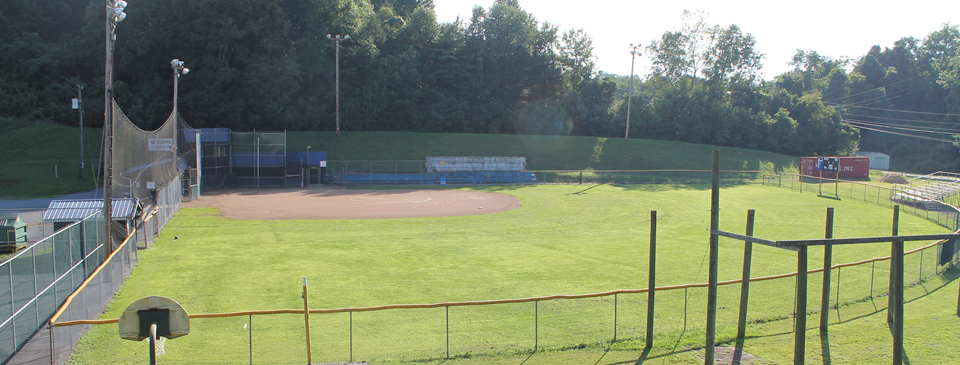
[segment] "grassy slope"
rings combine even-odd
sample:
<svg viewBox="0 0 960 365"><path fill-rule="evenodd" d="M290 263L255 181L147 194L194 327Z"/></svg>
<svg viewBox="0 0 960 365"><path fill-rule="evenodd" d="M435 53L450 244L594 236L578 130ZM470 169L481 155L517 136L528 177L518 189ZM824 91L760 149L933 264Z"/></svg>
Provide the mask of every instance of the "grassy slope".
<svg viewBox="0 0 960 365"><path fill-rule="evenodd" d="M710 151L715 147L685 143L636 139L628 141L618 138L527 136L488 134L455 134L388 132L346 132L338 138L333 132L289 132L287 151L306 151L309 145L312 151L327 151L330 160L421 160L429 156L525 156L530 170L629 169L693 169L706 170L710 168ZM78 128L55 125L37 125L0 133L0 139L8 143L0 144L0 154L13 157L0 161L0 198L25 198L48 197L92 189L95 185L92 176L93 158L100 156L101 128L87 128L85 150L87 165L83 181L77 181ZM770 170L796 170L797 158L777 154L736 148L721 147L721 168L733 170L758 170L764 163ZM54 177L54 166L59 166L59 177Z"/></svg>
<svg viewBox="0 0 960 365"><path fill-rule="evenodd" d="M325 308L527 297L563 293L584 293L645 286L649 210L659 210L658 283L665 285L706 281L707 269L703 266L709 199L707 186L572 186L481 188L518 196L524 204L518 210L483 216L386 220L308 221L234 221L217 216L216 209L182 209L153 249L141 253L142 262L103 317L116 318L125 305L148 294L175 298L194 314L261 309L301 308L299 277L311 278L311 308ZM741 186L722 189L721 229L743 232L746 209L758 209L756 235L775 239L820 237L827 205L837 208L836 237L885 235L889 230L889 209L850 200L825 199L762 186ZM416 311L391 311L356 315L358 359L431 354L431 343L442 337L440 316L411 321L405 316L419 316ZM454 339L453 354L497 352L523 341L510 334L531 332L523 306L490 308L486 313L462 311L452 324L460 340ZM602 339L606 327L588 319L613 307L608 299L545 303L542 307L541 347L558 348ZM688 331L680 332L682 292L661 293L658 313L660 353L702 341L702 290L691 290ZM141 355L137 344L116 340L115 326L99 326L86 338L77 355L78 364ZM792 278L753 287L756 303L751 308L751 319L772 320L788 317L792 306ZM229 349L203 333L223 327L242 326L243 319L236 322L195 321L196 334L168 343L168 349L183 346L178 354L196 353L212 346L221 346L220 359L246 356L243 348ZM795 271L794 253L760 246L754 249L754 276ZM330 335L344 328L340 322L336 327L320 327L314 340L316 357L342 361L344 334ZM726 240L721 243L720 280L739 277L742 243ZM889 254L889 245L835 247L834 262L846 262ZM277 336L258 332L256 338L267 357L301 356L299 349ZM900 234L942 232L942 227L906 214L901 219ZM843 272L846 285L861 288L869 281L869 270ZM296 334L299 321L272 316L268 324ZM721 340L729 335L736 312L725 310L720 319ZM721 307L735 307L737 288L730 286L721 291ZM621 323L642 323L642 311L623 309ZM639 335L641 324L621 328L621 339ZM822 262L821 250L813 249L810 256L811 268ZM551 326L549 312L573 321L569 328L561 320ZM816 276L811 278L811 294L819 291ZM641 297L620 297L627 303L643 302ZM376 328L362 327L364 320L376 320ZM525 320L501 317L515 311ZM317 316L314 320L322 324L334 316ZM881 279L887 270L878 264L877 277ZM926 273L932 273L932 261L928 255ZM815 308L819 296L811 295L811 308ZM236 333L238 344L246 333ZM469 347L479 340L484 346Z"/></svg>
<svg viewBox="0 0 960 365"><path fill-rule="evenodd" d="M42 124L0 132L0 153L3 157L0 161L0 199L9 198L22 198L52 197L75 192L90 190L97 187L93 161L101 155L102 128L85 128L84 159L86 167L83 173L83 180L79 180L79 128L48 124Z"/></svg>
<svg viewBox="0 0 960 365"><path fill-rule="evenodd" d="M706 170L710 168L710 151L715 147L676 142L635 139L628 141L618 138L573 137L387 132L345 132L338 139L333 132L289 132L288 151L305 151L308 145L312 151L328 151L330 160L421 160L429 156L523 156L527 158L529 169L695 169ZM82 182L77 179L78 128L55 125L35 125L27 127L0 132L0 154L6 157L0 161L0 198L21 198L50 197L94 188L93 158L100 156L102 129L87 127L85 149L87 165ZM796 158L767 152L721 147L722 169L760 169L761 163L774 170L795 170ZM59 177L55 177L55 165L59 171Z"/></svg>
<svg viewBox="0 0 960 365"><path fill-rule="evenodd" d="M416 160L431 156L522 156L527 158L528 169L535 170L568 169L710 169L710 151L715 148L721 149L721 169L760 169L760 163L772 163L777 170L788 169L799 162L796 158L773 153L736 148L708 146L679 142L637 139L626 141L619 138L573 137L475 134L448 134L393 132L343 132L339 138L330 132L300 132L288 134L288 150L304 151L309 144L312 151L326 150L330 160Z"/></svg>

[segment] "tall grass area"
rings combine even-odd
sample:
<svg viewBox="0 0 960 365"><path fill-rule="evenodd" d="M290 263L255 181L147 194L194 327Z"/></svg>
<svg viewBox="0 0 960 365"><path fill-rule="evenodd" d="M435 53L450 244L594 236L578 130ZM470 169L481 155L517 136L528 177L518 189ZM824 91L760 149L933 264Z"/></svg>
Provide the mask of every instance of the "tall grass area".
<svg viewBox="0 0 960 365"><path fill-rule="evenodd" d="M126 306L143 296L160 295L178 300L190 313L302 308L301 276L310 278L310 308L364 307L389 304L484 300L585 293L646 287L650 210L658 210L658 286L706 282L710 190L706 185L613 186L609 184L473 188L517 196L523 207L511 211L480 216L381 220L300 220L244 221L222 218L216 209L181 209L152 249L140 252L141 262L102 318L117 318ZM639 341L645 324L645 296L637 294L582 300L557 300L496 306L450 308L451 356L465 360L479 356L508 356L530 350L534 344L534 309L539 317L538 347L548 350L600 346L613 335L613 307L618 305L618 345ZM822 238L826 207L836 207L835 237L889 235L892 210L855 201L820 198L757 185L727 186L721 190L721 230L744 232L747 209L757 209L756 236L772 239ZM355 359L387 363L444 357L444 309L354 313ZM248 360L246 318L193 320L191 335L167 342L165 361L173 363L240 363ZM702 343L706 288L658 293L657 351L668 354ZM256 363L298 363L304 360L302 315L253 316ZM142 361L146 345L118 339L116 325L97 326L83 339L73 358L76 364L126 363ZM793 307L793 278L752 285L751 335L761 335L762 323L777 323L788 328ZM315 363L349 360L347 314L311 315ZM888 265L880 262L874 269L843 270L842 305L855 305L871 295L882 295ZM796 271L796 253L758 245L754 246L753 277ZM720 289L719 339L728 341L735 331L739 286L729 285ZM720 246L720 281L740 277L743 242L723 239ZM888 243L834 247L835 264L889 255ZM901 215L900 234L942 233L945 229L915 216ZM934 260L929 254L922 265L908 257L907 277L934 273ZM822 249L810 249L810 268L822 264ZM820 293L818 275L811 275L810 293ZM819 295L811 294L808 308L818 308ZM866 291L872 276L878 278L875 292ZM890 345L879 341L874 346L883 349ZM927 243L909 242L910 249Z"/></svg>

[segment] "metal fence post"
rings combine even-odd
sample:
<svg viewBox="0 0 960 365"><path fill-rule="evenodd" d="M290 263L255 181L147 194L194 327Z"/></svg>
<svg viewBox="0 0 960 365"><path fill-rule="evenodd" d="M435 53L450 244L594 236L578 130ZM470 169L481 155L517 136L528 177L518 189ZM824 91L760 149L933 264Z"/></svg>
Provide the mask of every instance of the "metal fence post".
<svg viewBox="0 0 960 365"><path fill-rule="evenodd" d="M252 315L248 315L248 339L249 349L250 365L254 364L253 363L252 342Z"/></svg>
<svg viewBox="0 0 960 365"><path fill-rule="evenodd" d="M449 346L449 306L445 306L446 326L446 358L449 359L449 353L450 355Z"/></svg>
<svg viewBox="0 0 960 365"><path fill-rule="evenodd" d="M354 341L353 334L353 311L349 312L349 331L350 343L349 347L350 351L350 362L353 362L353 345Z"/></svg>
<svg viewBox="0 0 960 365"><path fill-rule="evenodd" d="M617 338L617 331L618 309L618 295L616 292L614 295L614 311L613 332L613 341L615 342Z"/></svg>
<svg viewBox="0 0 960 365"><path fill-rule="evenodd" d="M650 245L649 249L650 251L649 258L648 291L646 341L645 348L652 348L653 344L655 302L656 280L656 245L657 211L651 211Z"/></svg>
<svg viewBox="0 0 960 365"><path fill-rule="evenodd" d="M807 270L808 249L807 246L800 246L798 256L798 266L797 287L797 307L795 317L795 338L794 361L794 365L801 365L804 363L805 351L805 335L806 317L808 268Z"/></svg>
<svg viewBox="0 0 960 365"><path fill-rule="evenodd" d="M836 307L839 314L839 305L840 289L841 271L842 267L838 267L837 278L836 300Z"/></svg>
<svg viewBox="0 0 960 365"><path fill-rule="evenodd" d="M538 301L534 301L535 305L535 337L534 352L536 352L538 348Z"/></svg>

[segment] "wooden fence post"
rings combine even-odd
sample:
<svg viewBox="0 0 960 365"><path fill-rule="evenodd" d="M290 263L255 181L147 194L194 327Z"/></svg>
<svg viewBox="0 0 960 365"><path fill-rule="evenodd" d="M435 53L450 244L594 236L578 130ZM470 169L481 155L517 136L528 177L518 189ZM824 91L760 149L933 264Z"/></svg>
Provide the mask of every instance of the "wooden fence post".
<svg viewBox="0 0 960 365"><path fill-rule="evenodd" d="M747 319L750 279L750 274L752 262L752 242L745 241L743 264L743 270L741 286L741 292L737 339L739 342L745 339L745 330ZM755 210L750 209L747 216L746 235L753 236L755 214Z"/></svg>
<svg viewBox="0 0 960 365"><path fill-rule="evenodd" d="M711 232L709 246L710 255L709 270L708 302L705 347L705 358L704 363L712 365L715 361L716 323L716 317L718 282L718 236L715 232L719 229L719 150L713 150L712 157L713 164L712 169L711 215Z"/></svg>
<svg viewBox="0 0 960 365"><path fill-rule="evenodd" d="M823 285L822 290L820 332L828 332L829 312L831 277L832 257L832 245L827 243L824 247ZM825 238L833 238L833 231L834 211L834 207L828 207L827 211L825 233Z"/></svg>

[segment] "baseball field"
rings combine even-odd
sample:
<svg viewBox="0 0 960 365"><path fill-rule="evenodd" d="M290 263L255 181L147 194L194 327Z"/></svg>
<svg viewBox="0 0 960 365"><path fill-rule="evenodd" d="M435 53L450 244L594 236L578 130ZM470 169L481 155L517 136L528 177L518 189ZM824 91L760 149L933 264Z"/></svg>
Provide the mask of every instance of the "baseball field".
<svg viewBox="0 0 960 365"><path fill-rule="evenodd" d="M141 262L102 318L116 318L128 304L143 296L160 295L176 299L192 314L303 308L302 277L308 277L310 309L356 308L387 305L495 300L642 288L647 287L650 210L658 211L657 286L707 282L705 259L709 234L709 186L703 185L538 185L415 190L391 189L369 190L321 189L266 191L226 191L184 205L154 246L140 253ZM704 338L705 288L658 293L655 347L642 355L645 294L482 306L378 311L311 315L313 362L428 363L585 363L616 363L645 356L658 359L655 363L695 363ZM772 239L821 238L826 207L836 208L835 237L880 236L890 234L891 209L848 199L828 199L755 184L722 188L720 229L742 233L747 209L757 209L756 236ZM190 335L167 342L163 363L300 363L305 360L304 315L278 314L192 320ZM756 282L752 287L746 351L759 363L782 363L792 361L793 278ZM870 320L884 316L887 263L842 271L837 312L832 321L840 328L871 326ZM809 339L808 356L838 363L877 363L889 357L889 336L860 330L837 331L832 347ZM84 337L72 359L78 364L129 363L145 359L145 344L118 339L115 325L100 325ZM907 322L907 348L914 363L937 362L943 349L956 350L957 345L940 340L951 332L953 301L923 308L942 312L945 323ZM759 245L753 249L753 278L796 271L796 253ZM730 344L735 337L739 285L721 286L717 340ZM743 242L723 239L720 246L720 281L740 278ZM835 264L890 255L889 243L835 247ZM900 216L900 234L944 233L946 229L911 215ZM935 273L934 255L927 252L926 261L908 255L906 275L918 278ZM925 300L947 283L936 277L908 289L907 301ZM812 274L808 308L819 308L819 278ZM810 268L822 265L822 250L810 249ZM812 337L817 320L807 322ZM930 242L912 242L908 250ZM918 307L907 305L908 316Z"/></svg>

